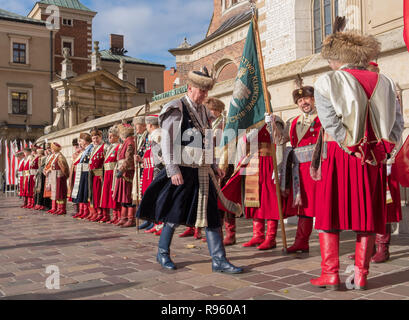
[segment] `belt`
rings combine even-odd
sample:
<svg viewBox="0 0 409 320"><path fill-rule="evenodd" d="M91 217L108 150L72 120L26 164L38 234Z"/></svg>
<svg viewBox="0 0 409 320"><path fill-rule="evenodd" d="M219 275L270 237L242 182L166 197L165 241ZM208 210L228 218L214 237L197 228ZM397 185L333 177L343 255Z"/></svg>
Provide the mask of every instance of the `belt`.
<svg viewBox="0 0 409 320"><path fill-rule="evenodd" d="M115 162L111 162L109 163L105 163L104 166L105 171L110 171L114 170L117 163Z"/></svg>
<svg viewBox="0 0 409 320"><path fill-rule="evenodd" d="M90 171L92 172L94 176L98 177L102 177L103 175L103 170L102 168L100 169L94 169Z"/></svg>
<svg viewBox="0 0 409 320"><path fill-rule="evenodd" d="M24 171L23 175L26 176L30 176L30 172L31 171L27 170L25 171Z"/></svg>
<svg viewBox="0 0 409 320"><path fill-rule="evenodd" d="M88 172L89 170L89 164L87 163L79 163L77 166L79 171L84 172Z"/></svg>
<svg viewBox="0 0 409 320"><path fill-rule="evenodd" d="M36 175L38 171L38 169L30 169L30 175Z"/></svg>
<svg viewBox="0 0 409 320"><path fill-rule="evenodd" d="M259 144L259 156L273 156L272 147L271 148L271 143L262 142L260 143Z"/></svg>

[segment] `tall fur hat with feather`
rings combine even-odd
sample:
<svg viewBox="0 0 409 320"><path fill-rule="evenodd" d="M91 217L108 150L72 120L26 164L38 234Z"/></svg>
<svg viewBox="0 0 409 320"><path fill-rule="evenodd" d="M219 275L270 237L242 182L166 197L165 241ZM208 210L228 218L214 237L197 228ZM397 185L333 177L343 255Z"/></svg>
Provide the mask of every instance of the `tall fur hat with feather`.
<svg viewBox="0 0 409 320"><path fill-rule="evenodd" d="M336 17L333 27L333 33L331 34L324 40L321 54L324 59L339 61L346 64L351 64L355 66L361 66L366 68L368 66L369 62L377 58L381 50L381 44L371 35L362 35L355 31L349 31L343 32L346 25L346 21L345 17Z"/></svg>
<svg viewBox="0 0 409 320"><path fill-rule="evenodd" d="M204 67L199 71L190 71L188 74L188 80L187 82L190 86L198 88L202 90L212 90L212 89L214 85L215 81L212 75L211 75L206 67Z"/></svg>
<svg viewBox="0 0 409 320"><path fill-rule="evenodd" d="M303 84L303 80L300 74L298 74L296 79L295 80L295 84L296 82L297 89L293 91L292 96L293 94L294 103L297 104L298 100L304 97L314 97L314 88L311 86L304 86Z"/></svg>

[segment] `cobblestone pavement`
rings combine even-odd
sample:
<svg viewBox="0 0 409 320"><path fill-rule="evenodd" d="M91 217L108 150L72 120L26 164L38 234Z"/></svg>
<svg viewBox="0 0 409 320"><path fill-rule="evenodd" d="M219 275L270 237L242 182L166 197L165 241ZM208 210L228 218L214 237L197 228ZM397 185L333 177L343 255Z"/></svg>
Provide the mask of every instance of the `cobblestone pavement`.
<svg viewBox="0 0 409 320"><path fill-rule="evenodd" d="M55 216L42 212L20 209L20 199L1 197L0 202L0 299L101 299L124 300L128 299L143 300L207 300L270 299L275 300L298 299L409 300L409 237L401 235L392 235L391 261L381 264L371 264L368 291L347 290L346 285L342 285L341 291L329 291L310 286L309 279L320 274L320 258L318 237L315 231L311 238L310 253L286 256L281 253L281 237L279 232L277 250L260 251L254 248L242 248L241 244L250 238L252 229L250 221L238 218L238 244L226 248L228 257L234 264L244 267L245 273L238 275L226 275L212 272L206 243L190 238L181 239L177 236L185 229L180 227L176 232L172 246L172 257L178 268L175 272L163 270L155 260L158 237L152 234L136 233L136 228L123 229L109 225L71 219L72 208L67 216ZM346 232L341 235L341 272L343 273L351 263L346 256L354 250L355 233ZM45 272L50 265L58 266L60 273L60 290L50 290L46 288L46 279L51 275ZM287 225L288 244L293 244L296 226L292 225ZM341 280L345 281L349 274L341 274Z"/></svg>

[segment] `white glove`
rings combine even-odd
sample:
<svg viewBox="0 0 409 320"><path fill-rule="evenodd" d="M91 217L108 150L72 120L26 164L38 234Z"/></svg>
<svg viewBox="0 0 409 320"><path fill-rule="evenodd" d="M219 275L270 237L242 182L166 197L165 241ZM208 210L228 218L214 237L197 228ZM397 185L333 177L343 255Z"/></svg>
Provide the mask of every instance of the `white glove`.
<svg viewBox="0 0 409 320"><path fill-rule="evenodd" d="M268 123L272 123L273 121L273 115L269 115L268 113L265 113L265 122Z"/></svg>
<svg viewBox="0 0 409 320"><path fill-rule="evenodd" d="M389 164L387 166L387 176L390 176L391 174L392 166L393 165Z"/></svg>

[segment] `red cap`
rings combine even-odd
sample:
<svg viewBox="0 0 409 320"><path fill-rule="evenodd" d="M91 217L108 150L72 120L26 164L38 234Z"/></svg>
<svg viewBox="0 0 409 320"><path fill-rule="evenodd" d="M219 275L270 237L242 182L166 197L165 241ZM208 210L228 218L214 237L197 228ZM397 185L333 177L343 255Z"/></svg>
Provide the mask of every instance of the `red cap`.
<svg viewBox="0 0 409 320"><path fill-rule="evenodd" d="M378 64L375 62L371 62L368 64L376 67L378 67Z"/></svg>

